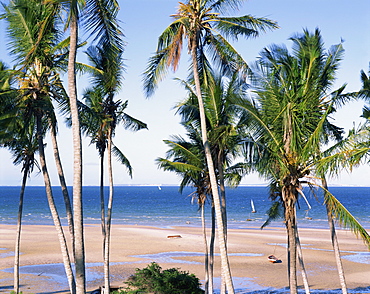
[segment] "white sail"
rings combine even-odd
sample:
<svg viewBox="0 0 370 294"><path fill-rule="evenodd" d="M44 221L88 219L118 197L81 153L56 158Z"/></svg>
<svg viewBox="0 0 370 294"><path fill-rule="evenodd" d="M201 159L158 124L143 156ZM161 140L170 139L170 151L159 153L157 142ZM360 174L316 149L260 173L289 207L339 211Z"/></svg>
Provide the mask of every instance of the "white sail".
<svg viewBox="0 0 370 294"><path fill-rule="evenodd" d="M256 212L253 200L251 199L251 200L252 213L255 213Z"/></svg>

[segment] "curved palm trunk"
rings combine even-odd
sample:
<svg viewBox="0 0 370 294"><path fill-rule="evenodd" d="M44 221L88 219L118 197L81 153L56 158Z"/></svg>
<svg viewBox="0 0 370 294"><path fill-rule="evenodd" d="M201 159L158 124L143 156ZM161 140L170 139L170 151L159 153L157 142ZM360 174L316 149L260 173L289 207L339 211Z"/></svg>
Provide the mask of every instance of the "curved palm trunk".
<svg viewBox="0 0 370 294"><path fill-rule="evenodd" d="M73 146L74 152L74 166L73 189L73 207L74 215L75 257L76 279L76 288L77 294L86 294L85 263L85 254L83 222L82 186L82 145L78 112L77 103L77 95L76 82L75 67L77 47L78 32L77 9L76 5L72 5L71 21L70 26L70 47L68 63L68 88L72 121Z"/></svg>
<svg viewBox="0 0 370 294"><path fill-rule="evenodd" d="M112 129L110 126L108 133L108 144L107 148L108 150L108 162L109 184L109 196L107 210L107 219L105 229L106 233L104 245L104 278L105 282L104 291L105 294L110 294L110 272L109 268L110 248L110 241L111 221L112 217L113 197L114 193L113 180L112 155Z"/></svg>
<svg viewBox="0 0 370 294"><path fill-rule="evenodd" d="M44 150L44 145L42 135L41 117L37 114L37 132L40 161L41 169L43 174L45 186L46 193L49 206L55 227L56 228L62 253L63 261L69 285L70 290L72 294L76 293L75 281L71 265L67 244L58 213L55 204L52 192L50 180L46 164L46 160Z"/></svg>
<svg viewBox="0 0 370 294"><path fill-rule="evenodd" d="M288 274L289 286L291 294L297 294L297 275L296 277L297 269L297 263L296 265L297 257L296 229L296 216L295 209L296 197L293 185L292 187L291 185L283 188L282 192L285 211L285 219L287 234L287 243Z"/></svg>
<svg viewBox="0 0 370 294"><path fill-rule="evenodd" d="M209 288L209 261L208 246L206 229L205 220L204 205L204 201L201 205L201 219L202 223L203 239L204 244L205 248L205 256L204 254L205 260L204 264L205 268L205 284L204 286L205 290L205 294L208 294Z"/></svg>
<svg viewBox="0 0 370 294"><path fill-rule="evenodd" d="M212 201L211 218L212 224L210 241L210 245L209 264L209 293L212 294L213 294L213 287L214 289L213 282L214 273L213 275L214 264L214 254L215 234L216 229L215 216L215 212L213 203L213 199Z"/></svg>
<svg viewBox="0 0 370 294"><path fill-rule="evenodd" d="M331 240L333 248L336 261L339 278L343 294L347 294L348 293L345 278L341 257L338 240L337 238L334 221L333 216L325 200L328 220L331 237ZM325 189L324 192L324 196L327 192L328 188L327 183L325 178L322 179L322 184Z"/></svg>
<svg viewBox="0 0 370 294"><path fill-rule="evenodd" d="M229 294L234 294L234 290L228 257L224 233L223 228L223 223L222 216L219 193L218 192L218 186L212 157L207 135L206 123L204 107L201 90L200 81L197 69L198 69L198 66L196 54L196 44L197 43L193 42L191 50L191 54L192 58L194 78L198 100L201 124L201 129L202 137L208 169L215 208L219 245L221 260L221 267L224 274L227 289Z"/></svg>
<svg viewBox="0 0 370 294"><path fill-rule="evenodd" d="M51 129L51 141L52 141L54 157L58 174L61 187L64 201L66 210L68 224L71 241L72 245L73 259L74 261L75 251L75 244L74 231L73 214L68 189L66 183L63 169L59 153L59 150L56 135L56 131L54 126L52 122L50 121L49 120L49 125Z"/></svg>
<svg viewBox="0 0 370 294"><path fill-rule="evenodd" d="M19 262L20 248L21 230L22 224L23 202L25 189L30 166L29 163L26 163L23 174L22 184L20 193L19 202L18 212L17 225L16 239L15 246L14 272L14 292L17 294L19 293Z"/></svg>
<svg viewBox="0 0 370 294"><path fill-rule="evenodd" d="M311 293L310 292L308 280L307 274L304 263L303 259L303 255L301 247L300 240L298 234L298 230L296 230L296 235L297 249L298 259L301 267L303 284L304 284L305 292L307 294Z"/></svg>

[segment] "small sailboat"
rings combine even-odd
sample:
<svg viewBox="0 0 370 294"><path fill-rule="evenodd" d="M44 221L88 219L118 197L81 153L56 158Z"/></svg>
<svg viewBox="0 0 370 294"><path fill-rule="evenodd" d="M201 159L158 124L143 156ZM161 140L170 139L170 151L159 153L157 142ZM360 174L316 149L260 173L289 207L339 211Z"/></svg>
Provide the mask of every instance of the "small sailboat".
<svg viewBox="0 0 370 294"><path fill-rule="evenodd" d="M250 212L255 213L257 212L255 208L253 200L251 198L251 203L252 211Z"/></svg>

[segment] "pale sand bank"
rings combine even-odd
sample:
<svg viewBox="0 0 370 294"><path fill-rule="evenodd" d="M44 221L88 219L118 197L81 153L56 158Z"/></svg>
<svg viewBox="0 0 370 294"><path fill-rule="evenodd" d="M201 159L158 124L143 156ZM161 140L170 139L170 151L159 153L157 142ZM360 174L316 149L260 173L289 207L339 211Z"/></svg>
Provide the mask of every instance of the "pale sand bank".
<svg viewBox="0 0 370 294"><path fill-rule="evenodd" d="M175 267L195 274L202 280L204 276L203 255L203 241L200 228L192 227L160 228L136 226L113 225L111 242L112 284L121 284L124 279L134 272L136 268L142 268L154 260L164 268ZM286 233L284 229L271 227L263 230L256 229L230 229L228 237L228 248L235 288L257 290L273 288L280 289L287 286L286 251ZM23 227L20 266L35 265L24 269L28 274L21 274L22 293L63 293L68 288L64 278L59 244L55 229L51 226L36 226L28 225ZM340 289L334 256L331 247L329 231L320 229L300 229L300 236L309 283L312 289ZM370 286L370 254L365 245L350 232L339 230L338 235L343 256L343 264L349 289ZM86 225L85 232L88 289L92 290L102 284L102 248L100 225ZM3 269L12 268L15 233L15 226L7 225L0 225L0 292L9 293L13 283L13 274ZM279 264L269 263L266 257L272 253L284 261ZM219 257L216 256L215 277L220 277ZM181 235L181 238L166 238L170 235ZM299 285L303 283L299 276Z"/></svg>

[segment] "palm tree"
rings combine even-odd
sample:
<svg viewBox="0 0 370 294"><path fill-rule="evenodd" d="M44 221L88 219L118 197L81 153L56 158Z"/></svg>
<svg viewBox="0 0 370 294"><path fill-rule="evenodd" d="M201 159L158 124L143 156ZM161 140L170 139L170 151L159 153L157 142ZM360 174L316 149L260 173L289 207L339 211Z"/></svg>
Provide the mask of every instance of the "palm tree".
<svg viewBox="0 0 370 294"><path fill-rule="evenodd" d="M35 166L38 167L38 164L35 158L35 153L37 153L38 145L36 137L34 122L28 125L23 125L20 119L15 119L16 109L14 93L10 87L12 78L3 63L1 63L1 81L0 102L2 116L0 118L0 126L1 130L0 135L1 146L9 149L13 155L14 158L13 163L16 165L22 164L22 168L23 176L19 199L16 237L14 255L14 292L19 294L19 264L20 246L22 222L23 202L27 178L32 172Z"/></svg>
<svg viewBox="0 0 370 294"><path fill-rule="evenodd" d="M184 188L189 185L193 186L196 190L191 194L198 199L197 200L201 214L203 238L205 251L205 293L213 293L213 276L212 263L209 262L212 256L209 256L208 249L208 244L206 231L205 216L204 209L207 198L211 196L211 190L209 182L209 178L204 157L204 150L199 130L189 122L183 122L182 124L187 131L188 141L179 136L174 136L172 140L164 140L165 144L170 148L167 152L166 158L158 158L156 161L162 170L174 172L182 178L180 185L180 193L182 193Z"/></svg>
<svg viewBox="0 0 370 294"><path fill-rule="evenodd" d="M215 206L222 268L229 293L234 293L223 231L223 225L216 176L210 148L207 136L206 124L199 73L204 69L202 65L206 62L205 51L211 52L211 57L222 69L224 73L247 67L241 57L224 38L230 37L236 39L240 36L258 36L259 32L268 29L278 28L276 23L264 18L255 18L248 15L240 17L223 17L219 15L229 9L237 9L243 1L239 0L229 1L201 0L190 0L185 3L180 3L178 11L173 17L174 21L159 37L156 53L149 61L148 67L144 74L144 89L148 96L153 93L158 83L166 72L167 68L171 66L175 71L178 67L184 40L188 41L187 47L191 57L192 69L199 106L202 136Z"/></svg>
<svg viewBox="0 0 370 294"><path fill-rule="evenodd" d="M70 32L70 46L68 64L68 89L72 122L73 147L74 151L74 170L73 193L73 201L75 230L76 252L76 270L77 292L80 294L86 293L85 268L85 254L84 243L83 220L82 193L82 149L79 114L78 110L76 76L76 61L79 25L82 17L82 21L86 30L92 33L100 46L106 44L110 44L119 52L123 52L123 47L122 34L117 23L116 19L119 8L117 0L89 0L85 1L75 0L61 1L65 6L69 13L66 21Z"/></svg>
<svg viewBox="0 0 370 294"><path fill-rule="evenodd" d="M328 90L332 87L338 65L344 50L341 44L334 46L325 53L320 32L317 28L314 33L309 33L306 29L303 34L294 36L290 39L293 43L293 51L291 55L284 46L274 46L264 49L253 73L253 80L256 86L254 101L240 101L240 106L251 116L255 118L255 126L259 126L259 130L256 134L261 145L265 146L266 150L257 167L262 174L277 182L281 190L284 207L284 215L288 238L288 270L289 284L291 293L296 293L297 289L296 271L297 249L297 225L295 215L295 206L302 184L313 169L313 163L317 160L329 115L333 106L332 96L328 94Z"/></svg>
<svg viewBox="0 0 370 294"><path fill-rule="evenodd" d="M60 34L58 30L58 23L59 19L56 16L60 9L59 3L48 3L46 4L41 1L30 1L18 0L10 2L9 6L4 6L5 12L3 16L8 22L9 25L7 31L11 40L10 44L12 49L11 53L15 56L18 63L16 66L17 70L13 73L17 79L18 87L15 91L15 108L18 117L22 117L25 125L32 125L33 121L36 127L41 169L44 175L45 187L49 205L58 234L71 292L74 293L74 279L69 256L68 249L57 211L55 205L45 159L43 138L46 130L45 123L48 121L55 121L55 116L50 97L53 92L58 92L58 86L54 87L52 81L55 76L55 64L53 64L53 56Z"/></svg>
<svg viewBox="0 0 370 294"><path fill-rule="evenodd" d="M118 93L121 88L122 75L124 68L122 56L122 52L118 52L108 44L103 47L90 47L87 52L88 57L94 70L92 77L93 87L86 90L84 97L86 107L82 106L85 110L81 116L81 124L83 131L87 133L98 150L101 162L100 188L101 206L101 219L104 248L103 252L105 267L105 288L107 293L109 293L109 248L110 230L113 200L113 179L112 154L114 154L120 163L124 165L128 170L130 176L132 176L132 168L128 160L120 150L113 144L112 140L115 134L117 125L122 124L126 130L136 131L147 128L146 124L132 117L125 112L128 105L128 101L123 103L119 100L115 101L114 98ZM105 208L103 175L104 167L104 155L106 151L108 159L109 191L109 196L107 210L107 217L105 217Z"/></svg>

